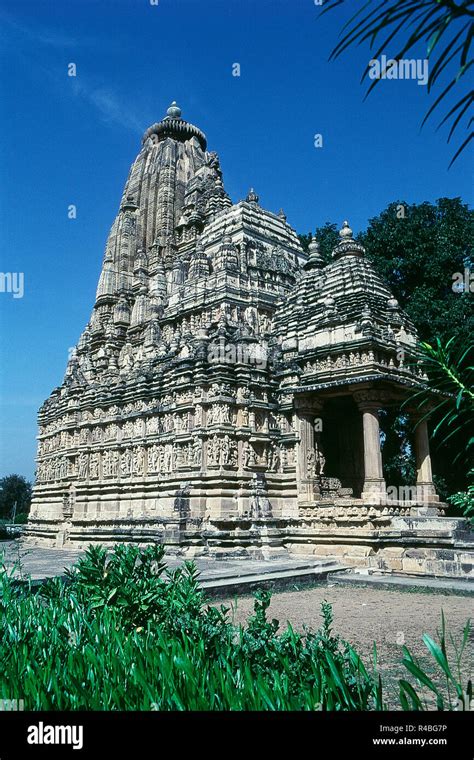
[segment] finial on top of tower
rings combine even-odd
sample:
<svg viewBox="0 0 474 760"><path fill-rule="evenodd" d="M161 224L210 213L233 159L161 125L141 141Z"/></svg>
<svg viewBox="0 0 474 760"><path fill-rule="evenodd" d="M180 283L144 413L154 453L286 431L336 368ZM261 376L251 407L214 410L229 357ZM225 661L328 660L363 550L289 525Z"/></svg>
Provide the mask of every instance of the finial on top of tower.
<svg viewBox="0 0 474 760"><path fill-rule="evenodd" d="M173 101L170 106L167 110L167 116L170 118L180 118L182 113L181 108L177 105L176 101Z"/></svg>
<svg viewBox="0 0 474 760"><path fill-rule="evenodd" d="M353 232L349 225L348 221L347 220L343 222L343 224L342 228L339 232L339 235L341 239L345 240L349 239L353 239Z"/></svg>
<svg viewBox="0 0 474 760"><path fill-rule="evenodd" d="M313 236L309 245L308 251L309 255L306 263L304 266L305 269L314 269L323 267L325 262L322 255L320 251L320 246L315 236Z"/></svg>
<svg viewBox="0 0 474 760"><path fill-rule="evenodd" d="M144 145L151 137L152 143L151 147L157 143L165 140L168 138L182 142L196 138L198 141L202 150L205 151L207 147L207 142L204 133L197 127L184 120L181 116L182 112L176 101L173 101L167 110L166 114L160 122L155 123L148 128L143 135L142 142Z"/></svg>
<svg viewBox="0 0 474 760"><path fill-rule="evenodd" d="M358 242L354 239L352 230L349 225L348 221L344 221L341 229L339 233L340 238L339 242L335 247L332 253L332 257L335 258L345 255L365 256L365 248Z"/></svg>
<svg viewBox="0 0 474 760"><path fill-rule="evenodd" d="M252 187L249 192L246 198L246 201L250 203L258 203L259 201L259 196L257 195Z"/></svg>

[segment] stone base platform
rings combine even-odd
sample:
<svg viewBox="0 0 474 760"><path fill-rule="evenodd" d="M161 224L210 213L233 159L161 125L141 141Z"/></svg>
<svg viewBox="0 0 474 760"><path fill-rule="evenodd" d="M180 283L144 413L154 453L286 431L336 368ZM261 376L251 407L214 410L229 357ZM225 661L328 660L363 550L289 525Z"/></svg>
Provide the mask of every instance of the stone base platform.
<svg viewBox="0 0 474 760"><path fill-rule="evenodd" d="M392 588L397 589L424 590L430 593L450 593L474 595L474 580L449 577L430 577L396 573L392 571L373 568L359 568L352 566L342 558L318 557L300 557L284 559L262 560L240 559L224 559L197 557L194 561L200 573L201 584L210 598L219 598L252 593L259 588L267 588L273 590L296 589L316 583L323 583L347 586L368 586L383 589ZM84 552L80 550L50 548L43 546L33 546L29 543L17 540L0 542L0 553L4 552L6 564L10 567L21 562L16 573L19 578L30 576L35 587L49 578L63 575L66 568L70 568ZM183 559L175 556L166 556L167 565L171 570L182 564Z"/></svg>
<svg viewBox="0 0 474 760"><path fill-rule="evenodd" d="M474 534L465 519L442 517L434 515L381 515L362 519L356 510L353 515L341 510L327 510L327 515L320 509L294 523L287 528L290 541L286 544L291 556L297 558L313 556L332 560L354 568L411 576L474 580Z"/></svg>
<svg viewBox="0 0 474 760"><path fill-rule="evenodd" d="M201 518L176 513L171 517L132 516L119 520L90 518L62 521L31 520L24 532L25 546L48 548L50 552L78 552L91 543L111 544L126 541L142 544L159 542L165 544L168 558L177 562L192 558L205 567L222 560L251 568L251 563L275 563L324 561L352 568L363 568L412 576L459 578L474 578L474 534L466 519L446 517L439 506L427 507L372 505L364 505L361 500L351 498L302 503L287 515L256 517L228 516Z"/></svg>
<svg viewBox="0 0 474 760"><path fill-rule="evenodd" d="M201 585L210 596L248 593L258 588L280 588L298 586L325 580L329 574L346 570L347 566L331 560L314 558L296 559L253 560L249 559L234 560L230 559L225 560L197 557L194 561L200 573ZM7 566L19 565L16 574L19 578L30 576L33 581L38 584L49 578L63 575L65 570L71 567L84 552L80 550L59 549L32 545L24 542L7 541L0 543L0 552L4 551ZM183 559L165 555L167 565L171 570L183 564Z"/></svg>

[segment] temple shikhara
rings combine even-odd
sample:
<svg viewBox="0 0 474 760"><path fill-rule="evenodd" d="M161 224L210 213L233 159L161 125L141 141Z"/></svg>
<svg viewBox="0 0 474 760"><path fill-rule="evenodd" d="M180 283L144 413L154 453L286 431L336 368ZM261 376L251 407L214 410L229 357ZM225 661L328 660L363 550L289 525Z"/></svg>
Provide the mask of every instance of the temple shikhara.
<svg viewBox="0 0 474 760"><path fill-rule="evenodd" d="M433 484L426 420L417 425L413 408L413 445L417 462L417 480L406 499L395 493L383 476L382 455L384 411L399 407L423 380L412 359L417 340L416 331L344 222L330 263L325 263L314 238L306 254L285 215L263 209L254 190L235 205L225 191L219 157L208 149L204 132L182 118L180 108L174 102L163 119L146 130L140 151L131 168L107 242L93 311L67 366L65 378L40 409L37 475L27 533L29 539L62 546L123 541L164 542L172 552L185 556L273 558L287 554L340 558L347 566L370 567L409 573L461 575L471 570L472 562L462 520L445 517Z"/></svg>

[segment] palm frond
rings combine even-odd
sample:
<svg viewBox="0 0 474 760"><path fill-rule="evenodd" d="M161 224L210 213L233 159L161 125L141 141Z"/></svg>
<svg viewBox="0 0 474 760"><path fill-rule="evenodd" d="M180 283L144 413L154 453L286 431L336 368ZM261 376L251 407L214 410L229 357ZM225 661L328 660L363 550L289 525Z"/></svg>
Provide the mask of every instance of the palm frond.
<svg viewBox="0 0 474 760"><path fill-rule="evenodd" d="M378 2L367 0L346 22L341 31L341 38L332 51L329 60L337 59L353 45L368 42L370 49L377 47L374 57L378 58L404 29L412 29L396 55L389 56L391 60L400 61L423 39L427 40L426 58L434 61L428 77L427 87L429 94L441 75L450 66L457 65L448 82L427 112L422 123L422 127L435 109L439 106L474 63L469 58L474 32L474 0L467 0L459 5L453 0L384 0ZM438 128L452 120L447 142L449 143L474 102L474 94L467 93L457 101L440 122ZM451 167L470 142L473 135L469 134L455 153L449 165ZM345 0L333 0L320 11L322 15L344 4ZM366 99L381 79L376 77L367 88ZM362 73L361 82L367 78L371 67L369 62ZM465 129L469 129L473 119L469 119ZM382 42L378 39L387 31ZM459 63L453 64L458 55ZM448 32L452 32L451 38L447 38Z"/></svg>

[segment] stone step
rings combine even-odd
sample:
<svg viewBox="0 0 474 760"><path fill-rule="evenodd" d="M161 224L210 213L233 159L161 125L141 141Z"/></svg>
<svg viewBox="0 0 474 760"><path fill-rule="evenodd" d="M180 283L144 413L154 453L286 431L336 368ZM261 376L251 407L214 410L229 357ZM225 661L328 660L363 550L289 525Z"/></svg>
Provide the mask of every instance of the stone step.
<svg viewBox="0 0 474 760"><path fill-rule="evenodd" d="M474 595L474 579L466 580L455 578L415 577L416 576L363 572L349 572L330 574L327 579L328 584L367 586L385 588L417 589L441 593L452 593Z"/></svg>
<svg viewBox="0 0 474 760"><path fill-rule="evenodd" d="M334 562L319 562L307 567L290 568L286 570L278 569L270 571L265 568L261 572L230 577L219 577L202 580L200 584L209 596L216 597L228 596L230 594L239 594L250 593L260 588L265 588L274 590L301 586L325 580L334 573L344 572L348 567Z"/></svg>
<svg viewBox="0 0 474 760"><path fill-rule="evenodd" d="M314 572L328 571L339 563L331 558L300 560L300 558L281 561L277 560L251 560L247 559L212 562L204 560L201 576L202 581L211 581L214 577L224 581L228 579L239 580L251 576L274 576L278 573ZM200 571L200 557L195 562Z"/></svg>

